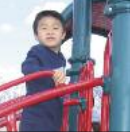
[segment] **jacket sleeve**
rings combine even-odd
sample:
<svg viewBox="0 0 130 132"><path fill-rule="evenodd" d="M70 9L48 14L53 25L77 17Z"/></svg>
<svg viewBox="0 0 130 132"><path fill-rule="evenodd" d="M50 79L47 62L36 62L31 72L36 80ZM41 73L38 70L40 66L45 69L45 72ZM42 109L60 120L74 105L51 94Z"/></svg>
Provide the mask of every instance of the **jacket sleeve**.
<svg viewBox="0 0 130 132"><path fill-rule="evenodd" d="M49 70L47 68L40 66L40 60L37 54L37 51L35 49L31 49L28 53L26 58L24 62L22 64L22 73L25 75L40 71L47 70Z"/></svg>

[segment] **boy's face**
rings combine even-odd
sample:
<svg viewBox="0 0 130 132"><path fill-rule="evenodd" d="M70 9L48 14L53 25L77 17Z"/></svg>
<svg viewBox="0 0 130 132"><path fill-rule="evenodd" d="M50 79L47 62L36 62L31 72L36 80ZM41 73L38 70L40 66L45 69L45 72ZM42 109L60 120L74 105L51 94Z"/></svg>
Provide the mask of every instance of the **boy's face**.
<svg viewBox="0 0 130 132"><path fill-rule="evenodd" d="M62 25L60 21L57 19L53 17L49 16L45 17L43 17L39 22L37 30L37 34L35 35L37 40L42 44L43 44L48 47L50 48L54 48L59 47L62 41L65 37L65 33Z"/></svg>

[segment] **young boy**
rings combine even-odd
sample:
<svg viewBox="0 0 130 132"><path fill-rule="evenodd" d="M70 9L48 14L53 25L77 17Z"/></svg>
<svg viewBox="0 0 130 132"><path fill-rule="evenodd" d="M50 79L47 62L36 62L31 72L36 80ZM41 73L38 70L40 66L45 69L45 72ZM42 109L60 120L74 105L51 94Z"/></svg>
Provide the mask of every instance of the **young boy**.
<svg viewBox="0 0 130 132"><path fill-rule="evenodd" d="M61 52L60 51L60 47L62 42L65 37L64 21L61 15L58 13L54 11L43 11L36 15L36 17L33 26L35 37L38 40L39 44L32 47L30 51L28 53L25 61L23 62L22 67L22 71L25 75L36 72L40 71L49 70L55 70L55 74L54 74L53 78L45 78L37 79L37 80L26 83L27 89L27 95L35 94L35 93L47 90L65 82L65 75L62 69L65 67L66 63L65 59ZM20 127L20 131L60 131L60 130L62 123L62 112L63 106L61 98L56 98L54 100L37 104L37 105L30 107L27 108L23 110L21 122Z"/></svg>

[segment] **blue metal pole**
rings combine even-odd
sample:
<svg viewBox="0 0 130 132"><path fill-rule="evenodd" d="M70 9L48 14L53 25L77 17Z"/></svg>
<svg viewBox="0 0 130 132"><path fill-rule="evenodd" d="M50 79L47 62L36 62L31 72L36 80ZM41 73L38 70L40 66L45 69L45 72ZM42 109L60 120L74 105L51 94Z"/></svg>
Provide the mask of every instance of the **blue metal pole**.
<svg viewBox="0 0 130 132"><path fill-rule="evenodd" d="M62 15L65 21L67 21L71 19L73 14L72 11L73 4L70 4L62 13Z"/></svg>
<svg viewBox="0 0 130 132"><path fill-rule="evenodd" d="M110 118L110 131L130 131L130 0L110 0L107 10L109 15L113 17L112 24L113 41L112 56L112 67L111 92L111 99Z"/></svg>
<svg viewBox="0 0 130 132"><path fill-rule="evenodd" d="M90 57L90 44L91 26L91 8L92 0L74 0L73 9L73 41L72 58L71 57L70 61L72 64L72 69L70 70L71 76L71 82L73 82L73 83L78 81L79 74L75 75L74 76L73 71L77 71L78 74L78 72L83 65ZM75 107L70 108L69 125L70 123L69 130L72 131L76 131L77 129L77 119L78 107L75 106ZM78 94L76 93L72 95L72 98L78 97Z"/></svg>

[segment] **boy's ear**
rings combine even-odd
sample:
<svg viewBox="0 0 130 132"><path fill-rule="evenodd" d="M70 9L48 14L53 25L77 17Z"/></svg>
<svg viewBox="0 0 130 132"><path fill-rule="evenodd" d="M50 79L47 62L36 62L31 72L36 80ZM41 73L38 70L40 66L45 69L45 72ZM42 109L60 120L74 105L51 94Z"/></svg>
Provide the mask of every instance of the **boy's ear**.
<svg viewBox="0 0 130 132"><path fill-rule="evenodd" d="M64 31L62 36L62 40L64 40L66 36L66 32Z"/></svg>

